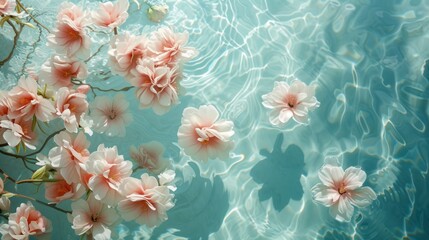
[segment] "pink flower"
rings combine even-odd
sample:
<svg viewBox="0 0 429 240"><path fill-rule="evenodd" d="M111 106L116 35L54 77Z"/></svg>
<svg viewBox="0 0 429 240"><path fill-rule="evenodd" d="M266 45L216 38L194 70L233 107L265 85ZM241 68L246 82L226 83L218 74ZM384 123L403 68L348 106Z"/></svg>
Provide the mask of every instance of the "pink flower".
<svg viewBox="0 0 429 240"><path fill-rule="evenodd" d="M111 48L108 52L109 56L109 61L108 63L114 73L118 74L127 78L131 77L131 70L135 69L140 59L148 56L147 51L147 40L142 36L136 36L125 33L127 34L117 36L115 40L114 38L112 43Z"/></svg>
<svg viewBox="0 0 429 240"><path fill-rule="evenodd" d="M8 115L10 119L21 117L25 120L32 119L35 115L38 120L45 122L53 119L54 117L55 109L50 101L38 95L38 87L36 81L29 78L21 78L18 83L18 86L16 86L9 91L10 107Z"/></svg>
<svg viewBox="0 0 429 240"><path fill-rule="evenodd" d="M58 203L64 200L70 199L74 200L78 199L85 193L85 189L81 184L75 183L68 184L59 174L56 174L54 178L58 180L55 182L49 182L45 183L45 198L53 203Z"/></svg>
<svg viewBox="0 0 429 240"><path fill-rule="evenodd" d="M157 179L145 173L141 177L141 179L131 178L131 177L124 180L122 184L120 185L119 190L125 199L118 203L118 209L123 219L127 221L135 220L139 224L144 224L150 227L156 226L167 219L167 214L165 213L175 205L172 200L173 196L170 192L168 186L159 186Z"/></svg>
<svg viewBox="0 0 429 240"><path fill-rule="evenodd" d="M15 10L16 4L16 0L0 0L0 15L14 15L16 14Z"/></svg>
<svg viewBox="0 0 429 240"><path fill-rule="evenodd" d="M148 48L152 56L155 56L156 61L154 62L158 65L167 65L186 62L198 55L198 52L193 48L185 46L188 40L188 32L180 33L176 33L171 30L171 28L163 27L154 32L149 46Z"/></svg>
<svg viewBox="0 0 429 240"><path fill-rule="evenodd" d="M233 126L233 122L225 120L219 120L219 113L213 105L203 105L198 109L190 107L184 109L181 123L183 124L179 127L178 134L178 145L183 148L185 153L194 159L207 161L210 158L227 158L231 149L233 148L233 142L229 139L234 135Z"/></svg>
<svg viewBox="0 0 429 240"><path fill-rule="evenodd" d="M72 214L69 219L72 223L72 227L77 235L91 234L94 240L106 240L111 239L111 231L110 229L115 223L118 218L117 214L114 208L110 208L105 204L97 200L91 195L87 201L81 199L71 204L72 210Z"/></svg>
<svg viewBox="0 0 429 240"><path fill-rule="evenodd" d="M132 120L132 115L128 111L129 102L125 99L123 94L117 94L113 99L106 96L102 96L96 97L90 106L91 116L96 124L94 130L98 132L107 134L109 136L125 136L125 126L129 124Z"/></svg>
<svg viewBox="0 0 429 240"><path fill-rule="evenodd" d="M377 198L376 194L371 188L362 186L366 178L366 173L358 168L350 167L344 171L341 167L326 165L319 171L319 177L322 183L319 183L312 188L313 195L315 201L325 206L330 207L330 213L337 221L350 221L354 210L353 206L360 207L365 207L371 204L371 202Z"/></svg>
<svg viewBox="0 0 429 240"><path fill-rule="evenodd" d="M105 148L103 144L98 147L96 151L91 154L85 166L87 172L93 174L88 183L89 188L93 191L94 196L97 200L101 200L110 205L116 205L122 197L118 191L119 184L121 183L124 178L129 177L132 173L132 163L129 161L125 161L122 155L118 155L116 146L109 148Z"/></svg>
<svg viewBox="0 0 429 240"><path fill-rule="evenodd" d="M85 79L87 77L88 73L85 63L70 59L58 56L54 56L44 63L41 68L40 75L41 82L57 89L62 87L66 87L70 88L73 87L73 83L70 81L74 78L81 80Z"/></svg>
<svg viewBox="0 0 429 240"><path fill-rule="evenodd" d="M45 234L51 232L51 224L49 220L42 216L40 212L36 210L30 202L26 203L28 204L23 203L17 208L15 213L10 214L9 218L8 223L3 225L0 230L3 235L3 239L22 239L28 240L32 236L40 236Z"/></svg>
<svg viewBox="0 0 429 240"><path fill-rule="evenodd" d="M160 143L155 141L151 141L151 142L141 145L137 148L131 145L130 152L130 157L137 163L140 168L143 168L154 174L158 174L165 170L168 165L170 164L169 160L162 157L164 150L164 146Z"/></svg>
<svg viewBox="0 0 429 240"><path fill-rule="evenodd" d="M155 66L153 61L149 60L142 60L132 72L133 77L130 78L130 83L137 88L136 92L136 96L139 100L142 108L152 107L156 114L161 115L169 111L172 105L178 104L179 101L178 96L178 82L181 77L181 73L177 66L170 69L168 66Z"/></svg>
<svg viewBox="0 0 429 240"><path fill-rule="evenodd" d="M129 4L128 0L118 0L114 5L112 2L100 3L99 8L97 11L92 12L92 18L94 23L102 27L107 27L114 28L119 26L124 23L128 16L127 9L128 11Z"/></svg>
<svg viewBox="0 0 429 240"><path fill-rule="evenodd" d="M273 91L267 94L262 96L263 101L262 103L264 107L271 109L270 118L271 124L278 126L287 123L292 118L299 123L306 123L308 112L317 108L320 104L314 96L314 87L308 86L304 83L298 80L294 80L290 86L285 82L276 82Z"/></svg>
<svg viewBox="0 0 429 240"><path fill-rule="evenodd" d="M90 38L86 35L84 27L88 24L87 17L85 13L81 9L81 8L71 3L66 2L61 5L61 10L57 16L57 25L56 29L54 29L52 34L48 35L48 46L52 46L58 53L67 55L67 57L71 58L75 56L83 58L89 57L90 53Z"/></svg>
<svg viewBox="0 0 429 240"><path fill-rule="evenodd" d="M36 135L32 129L32 121L30 120L25 121L21 118L18 118L11 121L7 120L0 120L0 127L5 129L3 136L4 140L8 143L8 145L12 147L16 147L21 142L28 148L34 150L35 148L34 143L36 139Z"/></svg>
<svg viewBox="0 0 429 240"><path fill-rule="evenodd" d="M57 115L63 119L65 127L67 131L74 133L78 133L79 123L81 117L88 109L89 104L86 99L86 95L64 87L58 90L56 96L56 100L55 104L56 104Z"/></svg>
<svg viewBox="0 0 429 240"><path fill-rule="evenodd" d="M49 158L51 162L52 167L59 169L61 176L65 179L67 183L81 183L81 178L80 174L83 164L87 161L90 154L87 148L89 147L90 143L86 138L83 132L79 132L78 134L70 134L64 131L55 136L54 139L55 143L59 146L52 148L49 152Z"/></svg>

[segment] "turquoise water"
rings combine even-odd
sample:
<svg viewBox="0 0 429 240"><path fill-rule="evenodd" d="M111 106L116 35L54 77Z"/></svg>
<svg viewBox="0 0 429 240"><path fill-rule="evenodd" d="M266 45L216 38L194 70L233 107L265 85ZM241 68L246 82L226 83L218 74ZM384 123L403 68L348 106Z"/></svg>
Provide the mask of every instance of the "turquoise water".
<svg viewBox="0 0 429 240"><path fill-rule="evenodd" d="M177 31L189 31L189 45L198 49L199 55L185 65L181 84L185 91L180 97L180 103L164 116L155 115L151 109L141 110L132 93L127 94L134 121L127 128L127 135L122 138L95 134L91 139L91 152L102 142L107 146L118 145L119 153L129 160L129 146L154 140L162 143L166 148L165 156L171 159L178 178L175 205L168 213L169 219L154 230L125 221L116 228L117 238L132 239L200 239L429 239L429 180L428 176L429 146L428 122L429 112L429 65L424 65L429 56L429 1L359 0L350 1L224 0L172 0L166 2L170 9L168 16L160 25L149 22L144 14L131 3L130 16L122 28L136 34L152 31L162 25L174 26ZM234 121L234 148L229 159L196 162L181 153L177 143L177 132L184 107L197 107L203 104L213 104L220 110L222 118ZM365 184L375 190L377 198L369 207L356 209L350 223L340 223L330 216L328 208L313 202L311 188L320 181L317 174L322 164L333 159L341 162L344 168L351 166L360 166L369 175ZM290 76L294 76L308 84L315 84L320 107L310 113L310 125L289 124L283 127L273 127L268 120L268 111L262 105L261 96L271 91L275 82ZM8 64L0 68L1 89L9 89L15 85L24 68L31 67L37 68L53 53L46 51L46 32L27 28L23 33L15 55ZM91 73L87 81L95 86L118 88L129 85L118 76L109 75L105 46L98 56L87 63ZM51 210L35 203L36 207L52 220L54 225L53 239L77 239L64 215ZM59 1L34 1L24 1L36 10L42 23L52 28ZM18 160L2 156L1 166L15 177L28 174ZM3 28L0 35L0 57L5 54L12 43L11 29ZM94 37L93 51L109 40L101 34ZM18 190L34 195L34 187L20 184ZM82 1L90 6L95 6L95 1ZM67 202L59 205L67 209L71 204ZM20 203L13 199L13 209ZM43 190L38 193L43 200Z"/></svg>

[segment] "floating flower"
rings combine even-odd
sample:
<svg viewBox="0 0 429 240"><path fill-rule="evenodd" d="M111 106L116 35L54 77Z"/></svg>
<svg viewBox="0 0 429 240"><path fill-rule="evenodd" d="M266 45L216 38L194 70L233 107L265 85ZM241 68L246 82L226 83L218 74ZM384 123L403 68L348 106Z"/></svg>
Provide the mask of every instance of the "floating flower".
<svg viewBox="0 0 429 240"><path fill-rule="evenodd" d="M39 120L45 122L54 119L55 108L49 100L42 97L37 94L38 90L37 82L29 78L21 78L18 83L18 86L16 86L9 91L10 108L8 114L10 119L21 117L25 120L32 119L34 115Z"/></svg>
<svg viewBox="0 0 429 240"><path fill-rule="evenodd" d="M185 153L196 160L202 160L206 161L210 158L226 158L229 156L229 152L233 147L233 142L229 139L234 135L233 126L233 122L225 120L219 120L219 113L215 107L211 105L203 105L198 109L190 107L184 109L181 123L183 124L179 127L178 134L178 144L183 148Z"/></svg>
<svg viewBox="0 0 429 240"><path fill-rule="evenodd" d="M72 79L75 78L81 80L85 79L88 75L86 64L82 62L74 60L59 56L54 56L43 64L40 71L39 76L41 83L46 84L55 88L56 89L63 87L69 88L73 87Z"/></svg>
<svg viewBox="0 0 429 240"><path fill-rule="evenodd" d="M152 107L154 112L159 115L165 114L171 107L179 102L178 95L178 82L181 77L181 73L177 66L170 69L168 66L155 66L154 62L150 60L142 60L132 72L133 77L129 79L130 83L137 88L135 93L140 102L140 107L145 108Z"/></svg>
<svg viewBox="0 0 429 240"><path fill-rule="evenodd" d="M28 240L32 236L40 236L51 232L51 224L49 220L43 216L42 216L40 212L36 210L30 202L26 204L22 202L18 208L17 208L15 213L10 214L7 224L3 224L0 228L0 231L3 235L2 239L17 239Z"/></svg>
<svg viewBox="0 0 429 240"><path fill-rule="evenodd" d="M119 26L123 24L128 17L127 11L129 7L129 4L128 0L119 0L114 4L111 2L100 3L97 11L92 12L92 18L95 24L99 26L104 27L114 28Z"/></svg>
<svg viewBox="0 0 429 240"><path fill-rule="evenodd" d="M56 96L56 100L55 104L56 106L57 114L64 122L66 130L72 133L78 133L79 124L81 117L88 109L89 104L86 99L86 95L81 93L74 90L63 87L58 90Z"/></svg>
<svg viewBox="0 0 429 240"><path fill-rule="evenodd" d="M133 146L130 149L130 157L137 163L140 168L143 168L154 174L158 174L165 170L165 169L170 163L168 159L163 158L164 147L161 143L154 141L141 145L137 148Z"/></svg>
<svg viewBox="0 0 429 240"><path fill-rule="evenodd" d="M360 207L365 207L371 204L371 202L377 198L376 194L371 188L362 186L366 178L366 173L360 169L355 167L349 167L344 171L341 167L329 165L325 165L319 172L319 177L322 183L319 183L312 188L313 195L315 201L325 206L330 207L330 213L337 221L350 221L354 210L353 206Z"/></svg>
<svg viewBox="0 0 429 240"><path fill-rule="evenodd" d="M127 34L117 36L112 43L111 48L108 52L109 56L109 61L108 63L114 73L118 74L127 78L131 76L131 72L137 65L140 59L147 57L147 41L145 37L141 36L136 36L126 33Z"/></svg>
<svg viewBox="0 0 429 240"><path fill-rule="evenodd" d="M308 112L317 108L320 104L314 96L314 86L308 86L304 83L298 80L294 80L291 85L285 82L276 82L273 91L267 94L262 96L263 101L262 103L264 107L271 109L270 118L270 123L277 126L286 123L292 118L299 123L306 123Z"/></svg>
<svg viewBox="0 0 429 240"><path fill-rule="evenodd" d="M57 15L57 21L60 22L67 19L72 21L79 25L85 24L86 26L87 22L87 15L82 9L82 8L72 3L68 2L63 2L60 6L60 10Z"/></svg>
<svg viewBox="0 0 429 240"><path fill-rule="evenodd" d="M90 106L91 116L96 125L94 126L94 130L98 132L107 134L109 136L125 136L125 128L132 120L132 115L128 111L129 102L125 98L123 94L117 94L113 99L105 96L96 97Z"/></svg>
<svg viewBox="0 0 429 240"><path fill-rule="evenodd" d="M58 181L53 182L49 182L45 183L45 198L53 203L58 203L64 200L70 199L74 200L78 199L85 193L85 189L81 184L77 183L72 183L70 184L65 181L59 174L57 174L53 177Z"/></svg>
<svg viewBox="0 0 429 240"><path fill-rule="evenodd" d="M105 148L103 144L100 144L96 151L91 154L85 166L85 170L94 175L89 179L88 186L93 192L95 198L104 202L110 205L115 205L122 198L118 190L119 185L125 177L129 177L132 173L132 163L129 161L125 161L122 155L118 155L118 152L116 146L109 148Z"/></svg>
<svg viewBox="0 0 429 240"><path fill-rule="evenodd" d="M104 240L111 239L111 229L114 225L118 217L116 212L114 208L110 208L105 204L100 201L96 200L91 194L87 200L87 201L81 199L76 201L71 204L72 209L72 213L69 219L72 223L72 227L77 235L92 234L93 239L98 240Z"/></svg>
<svg viewBox="0 0 429 240"><path fill-rule="evenodd" d="M165 17L168 12L169 7L165 4L160 4L162 5L154 5L149 7L147 11L147 15L150 21L158 23Z"/></svg>
<svg viewBox="0 0 429 240"><path fill-rule="evenodd" d="M0 120L0 127L5 129L3 136L4 140L8 143L8 145L12 147L16 147L21 142L28 148L34 150L35 148L34 143L36 139L36 135L32 129L32 121L30 120L25 121L22 118L18 118L11 121L9 120Z"/></svg>
<svg viewBox="0 0 429 240"><path fill-rule="evenodd" d="M0 0L0 15L15 15L17 14L15 10L16 4L16 0Z"/></svg>
<svg viewBox="0 0 429 240"><path fill-rule="evenodd" d="M65 131L62 131L54 137L54 141L59 147L55 147L49 151L49 158L53 167L59 169L61 176L65 179L67 183L81 183L81 178L80 174L83 164L87 161L90 154L88 150L90 143L86 138L83 132L79 132L78 134L70 134Z"/></svg>
<svg viewBox="0 0 429 240"><path fill-rule="evenodd" d="M155 57L155 63L158 65L175 65L179 62L180 63L187 62L199 54L194 48L185 46L188 40L188 32L178 33L173 32L171 28L167 27L162 27L153 33L150 44L148 48L151 54L151 55Z"/></svg>
<svg viewBox="0 0 429 240"><path fill-rule="evenodd" d="M122 184L119 186L119 190L125 199L118 203L118 209L123 219L127 221L135 220L139 224L144 224L150 227L156 226L167 219L167 214L165 213L175 205L172 200L173 196L170 192L168 186L159 186L157 179L145 173L141 177L141 179L131 178L131 177L124 180Z"/></svg>

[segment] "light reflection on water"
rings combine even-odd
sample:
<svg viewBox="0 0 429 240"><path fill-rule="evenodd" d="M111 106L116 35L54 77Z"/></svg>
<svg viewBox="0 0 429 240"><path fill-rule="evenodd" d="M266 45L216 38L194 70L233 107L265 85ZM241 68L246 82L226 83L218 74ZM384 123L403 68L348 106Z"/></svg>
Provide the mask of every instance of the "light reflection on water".
<svg viewBox="0 0 429 240"><path fill-rule="evenodd" d="M186 93L181 99L181 104L162 117L158 117L150 110L139 110L133 95L127 96L132 105L134 120L125 138L108 138L96 134L92 140L92 151L101 142L111 145L118 145L119 150L128 159L128 146L155 140L165 143L167 154L174 162L183 179L177 194L182 201L172 211L174 218L153 232L162 239L171 239L177 236L194 238L233 239L395 239L407 236L414 239L428 239L428 185L429 135L426 128L429 114L428 98L429 94L428 80L423 77L425 62L429 55L427 44L429 22L427 15L429 4L425 1L408 0L354 1L315 0L299 1L271 0L235 0L223 1L201 0L169 0L170 13L165 22L180 31L187 30L190 34L189 44L200 51L200 55L185 66L185 78L182 83ZM222 113L222 117L235 121L236 147L230 160L216 161L188 165L190 158L182 156L175 143L182 110L186 107L201 104L214 104ZM317 172L326 158L340 159L344 166L361 166L368 174L367 184L380 196L369 208L357 210L351 223L339 223L330 217L327 208L313 203L310 190L318 181ZM260 202L259 190L263 186L251 177L251 172L264 158L260 151L271 152L278 134L283 134L282 150L294 145L303 153L304 171L299 180L303 193L301 198L293 198L280 210L273 205L274 197ZM283 128L275 128L269 125L267 111L261 106L261 95L271 91L274 82L293 75L307 83L315 83L317 87L316 95L321 104L320 108L310 114L310 126L289 125ZM24 42L10 64L1 69L2 89L13 85L23 66L23 60L30 56L27 65L37 67L51 54L32 47L37 31L26 31L22 34ZM136 11L131 14L124 28L135 33L148 32L157 27L145 21L145 16ZM47 2L35 5L47 16L42 20L50 27L58 1ZM116 76L104 81L93 73L91 80L97 85L123 86L124 81ZM122 234L137 237L150 236L133 224L125 224ZM105 58L101 56L89 62L89 69L107 71ZM194 216L193 209L199 209L202 219L196 223L187 218ZM189 187L198 185L208 181L199 194L193 193ZM64 223L56 226L71 234L68 224ZM100 34L96 41L105 43L108 39ZM286 178L278 180L278 188Z"/></svg>

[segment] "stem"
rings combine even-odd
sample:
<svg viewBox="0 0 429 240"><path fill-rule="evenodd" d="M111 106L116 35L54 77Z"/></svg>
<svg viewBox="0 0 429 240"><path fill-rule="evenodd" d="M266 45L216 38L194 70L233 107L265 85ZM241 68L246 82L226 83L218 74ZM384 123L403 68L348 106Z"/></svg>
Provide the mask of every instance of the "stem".
<svg viewBox="0 0 429 240"><path fill-rule="evenodd" d="M92 58L98 54L105 45L104 43L103 45L102 45L98 48L96 52L83 62L85 62L85 63L89 62Z"/></svg>
<svg viewBox="0 0 429 240"><path fill-rule="evenodd" d="M0 174L1 172L4 176L5 178L4 182L5 181L8 179L15 183L16 183L16 180L8 175L8 173L7 175L5 171L0 168Z"/></svg>
<svg viewBox="0 0 429 240"><path fill-rule="evenodd" d="M15 196L27 199L33 201L34 201L41 204L54 209L62 212L67 214L72 212L68 211L67 211L63 209L57 207L53 205L51 205L47 203L37 199L24 195L20 194L12 193Z"/></svg>
<svg viewBox="0 0 429 240"><path fill-rule="evenodd" d="M127 91L135 87L132 86L124 87L120 89L102 89L98 87L96 87L86 83L84 83L81 81L77 79L73 79L72 82L73 84L78 85L86 85L90 87L92 92L95 98L96 95L94 90L97 90L103 92L120 92Z"/></svg>
<svg viewBox="0 0 429 240"><path fill-rule="evenodd" d="M16 184L29 183L35 183L52 182L57 182L60 180L56 179L26 179L22 180L16 181Z"/></svg>
<svg viewBox="0 0 429 240"><path fill-rule="evenodd" d="M113 30L114 35L118 35L118 31L116 26Z"/></svg>
<svg viewBox="0 0 429 240"><path fill-rule="evenodd" d="M20 0L16 0L16 2L18 5L20 7L27 13L34 22L43 28L50 33L52 32L44 25L37 20L23 5Z"/></svg>
<svg viewBox="0 0 429 240"><path fill-rule="evenodd" d="M20 24L19 30L16 28L10 20L5 21L11 26L15 34L13 41L13 46L7 57L0 61L0 66L2 66L11 59L16 48L18 41L19 38L21 33L24 26L23 24Z"/></svg>

